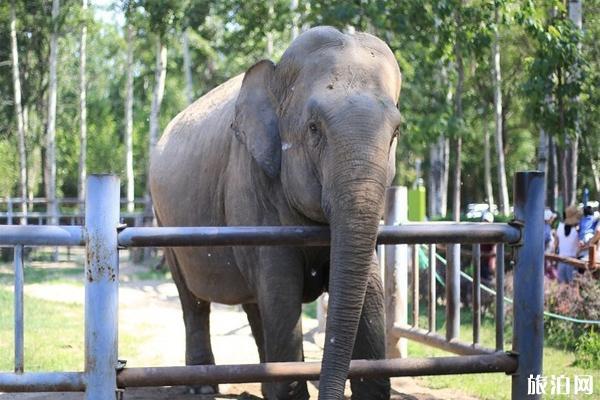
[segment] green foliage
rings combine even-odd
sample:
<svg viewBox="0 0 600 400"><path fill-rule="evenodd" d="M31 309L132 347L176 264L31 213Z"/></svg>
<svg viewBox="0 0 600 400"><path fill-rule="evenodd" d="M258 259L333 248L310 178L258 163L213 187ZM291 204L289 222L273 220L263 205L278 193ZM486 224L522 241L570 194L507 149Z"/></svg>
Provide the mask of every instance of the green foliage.
<svg viewBox="0 0 600 400"><path fill-rule="evenodd" d="M576 346L576 358L575 365L583 368L599 370L600 368L600 334L596 331L591 331L586 333L581 337L580 337Z"/></svg>
<svg viewBox="0 0 600 400"><path fill-rule="evenodd" d="M114 0L107 8L122 18L99 18L98 5L91 1L88 12L82 13L81 0L64 0L57 26L59 33L59 88L57 128L59 194L75 196L79 150L78 81L79 32L84 23L88 28L88 172L122 172L124 168L123 131L125 85L124 68L126 45L123 27L118 25L123 19L134 27L134 163L137 195L144 193L148 150L148 120L154 77L156 38L164 40L168 48L167 82L160 118L161 129L186 105L181 36L185 29L189 37L194 95L199 96L243 71L262 58L270 57L276 62L291 41L291 21L297 20L300 30L325 23L346 31L352 29L371 32L388 42L404 74L400 106L403 118L397 156L398 163L396 183L412 185L416 177L415 164L421 159L425 175L429 170L429 147L440 137L463 137L463 203L484 201L483 172L483 131L493 132L491 61L491 42L496 29L500 34L502 59L503 134L508 175L534 166L538 132L541 127L560 140L574 134L576 117L581 133L579 180L593 189L594 180L590 166L598 164L600 97L600 1L592 0L584 2L584 30L582 34L570 23L563 1L456 0L408 1L373 0L368 2L321 0L300 2L293 16L289 0L250 1L228 0ZM23 102L28 118L27 142L30 190L35 195L43 195L43 163L46 119L48 42L51 29L51 1L35 2L15 1ZM0 64L0 195L16 194L17 183L16 124L14 114L12 80L9 63ZM0 60L10 60L9 20L10 2L0 3ZM465 78L462 96L463 111L459 116L455 106L457 83L456 63L459 53L463 59ZM273 37L273 52L267 53L267 37ZM498 25L494 21L495 7L501 16ZM493 187L497 187L497 173L492 174ZM548 17L551 6L557 10L553 17Z"/></svg>
<svg viewBox="0 0 600 400"><path fill-rule="evenodd" d="M576 276L575 283L571 285L560 285L554 281L547 281L545 287L545 309L556 314L587 320L600 320L600 283L592 277L590 271ZM585 324L577 324L559 319L546 317L545 322L546 342L554 346L570 350L574 350L581 346L590 346L590 343L580 344L581 340L587 341L594 340L598 333L585 340L585 336L592 333L594 326Z"/></svg>

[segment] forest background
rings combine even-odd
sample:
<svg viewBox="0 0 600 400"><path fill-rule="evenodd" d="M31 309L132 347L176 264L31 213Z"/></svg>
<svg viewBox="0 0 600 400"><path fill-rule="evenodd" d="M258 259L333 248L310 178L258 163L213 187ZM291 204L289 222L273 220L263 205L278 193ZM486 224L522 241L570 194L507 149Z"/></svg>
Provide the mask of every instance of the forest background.
<svg viewBox="0 0 600 400"><path fill-rule="evenodd" d="M517 171L536 169L547 171L547 205L556 209L582 200L584 188L589 188L592 199L598 199L600 188L600 1L498 0L363 1L301 0L128 0L13 0L0 3L0 196L49 198L49 207L56 207L56 197L84 197L83 181L87 173L112 172L121 175L123 198L145 197L148 154L168 122L190 102L266 57L276 62L294 37L314 25L331 25L347 32L368 31L385 40L395 53L404 77L399 107L403 116L397 162L396 184L414 186L421 178L428 191L428 214L432 217L457 217L470 202L497 204L500 213L509 214L512 175Z"/></svg>

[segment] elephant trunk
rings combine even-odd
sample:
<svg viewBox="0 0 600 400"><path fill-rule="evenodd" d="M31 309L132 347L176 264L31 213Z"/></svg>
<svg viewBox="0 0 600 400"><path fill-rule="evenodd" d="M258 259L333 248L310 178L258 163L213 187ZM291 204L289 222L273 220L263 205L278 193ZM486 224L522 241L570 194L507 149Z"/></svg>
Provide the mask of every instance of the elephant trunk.
<svg viewBox="0 0 600 400"><path fill-rule="evenodd" d="M363 142L360 151L346 151L349 159L343 163L337 158L332 177L329 183L329 204L325 205L331 228L331 250L329 291L330 295L328 311L325 348L323 357L319 400L338 400L343 398L343 393L367 287L369 273L372 266L380 217L383 209L384 195L386 183L386 165L373 160L387 159L387 148L374 146L365 152ZM357 159L357 154L364 154L363 158Z"/></svg>

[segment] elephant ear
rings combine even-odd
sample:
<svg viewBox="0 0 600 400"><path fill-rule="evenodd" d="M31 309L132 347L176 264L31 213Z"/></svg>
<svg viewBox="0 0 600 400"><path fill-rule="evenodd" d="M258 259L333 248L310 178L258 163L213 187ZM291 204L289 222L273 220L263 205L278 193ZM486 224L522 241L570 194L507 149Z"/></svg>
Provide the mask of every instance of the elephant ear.
<svg viewBox="0 0 600 400"><path fill-rule="evenodd" d="M262 60L250 68L245 74L235 107L235 116L231 126L236 136L246 147L254 159L267 175L273 178L279 174L281 161L281 142L274 99L270 91L270 86L274 73L275 66L271 61Z"/></svg>

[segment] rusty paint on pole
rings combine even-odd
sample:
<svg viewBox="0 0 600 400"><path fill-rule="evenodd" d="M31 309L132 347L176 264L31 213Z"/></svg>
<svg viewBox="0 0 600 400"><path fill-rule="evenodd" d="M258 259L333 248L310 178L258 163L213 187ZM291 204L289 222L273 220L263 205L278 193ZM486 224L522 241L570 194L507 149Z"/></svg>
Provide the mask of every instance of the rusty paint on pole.
<svg viewBox="0 0 600 400"><path fill-rule="evenodd" d="M119 220L119 178L112 175L92 175L87 178L86 219L86 232L87 236L86 249L85 282L85 352L86 400L115 399L116 387L118 303L118 267L117 228Z"/></svg>

